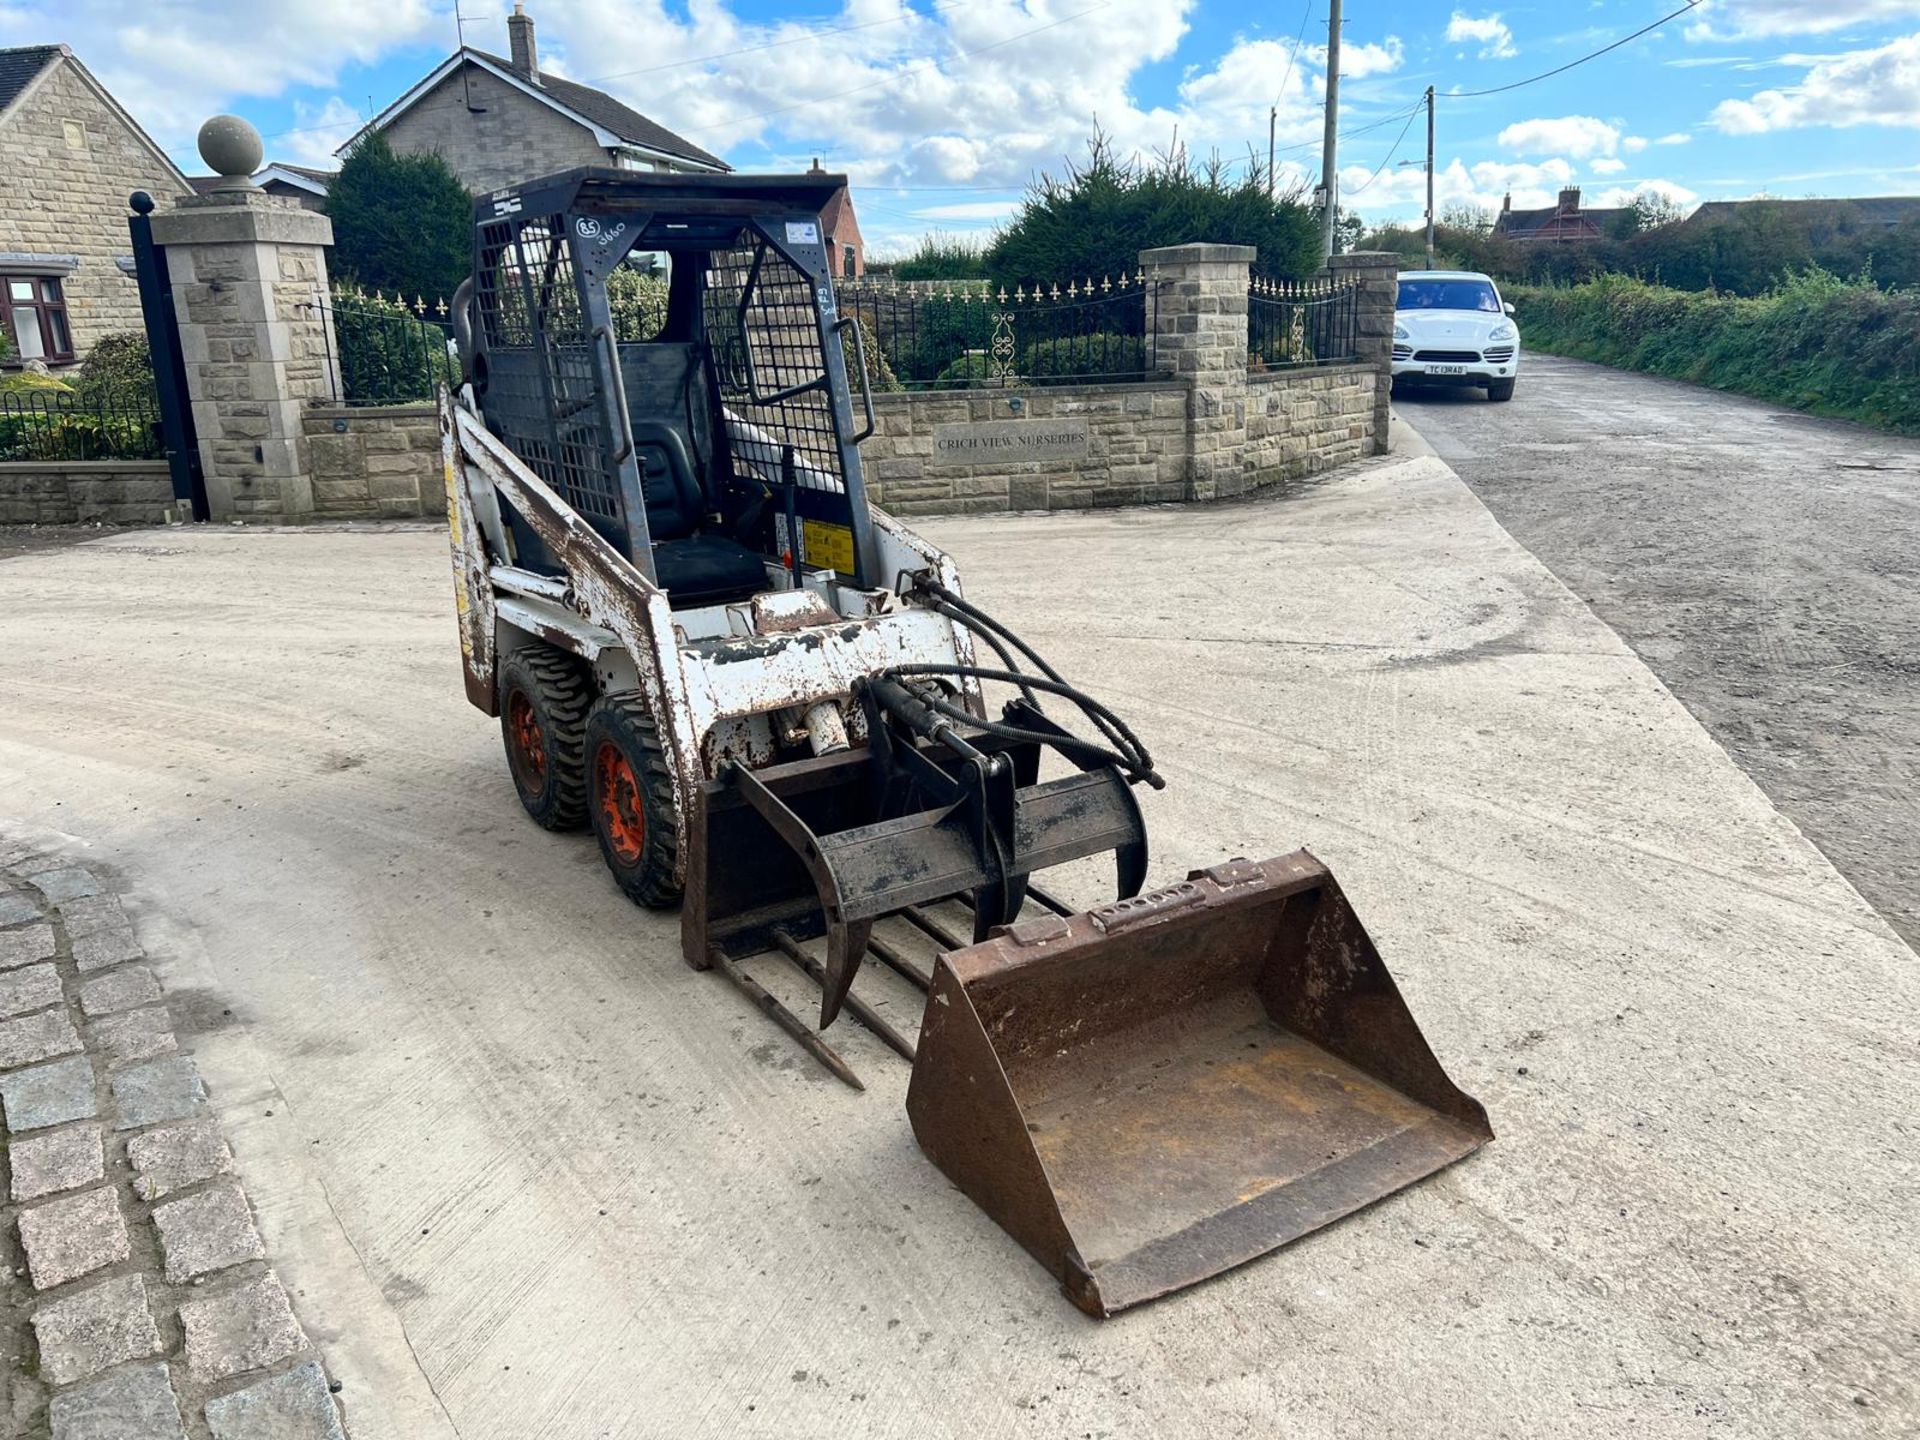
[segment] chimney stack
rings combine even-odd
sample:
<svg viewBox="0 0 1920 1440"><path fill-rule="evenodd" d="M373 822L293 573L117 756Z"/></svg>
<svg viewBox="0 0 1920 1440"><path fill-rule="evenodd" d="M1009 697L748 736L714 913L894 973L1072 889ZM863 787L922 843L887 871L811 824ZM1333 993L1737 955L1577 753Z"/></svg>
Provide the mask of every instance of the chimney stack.
<svg viewBox="0 0 1920 1440"><path fill-rule="evenodd" d="M534 19L526 13L522 4L516 3L512 14L508 17L511 51L511 66L521 77L535 84L540 84Z"/></svg>
<svg viewBox="0 0 1920 1440"><path fill-rule="evenodd" d="M1575 185L1561 189L1559 196L1559 212L1564 215L1571 215L1576 214L1580 211L1581 189Z"/></svg>

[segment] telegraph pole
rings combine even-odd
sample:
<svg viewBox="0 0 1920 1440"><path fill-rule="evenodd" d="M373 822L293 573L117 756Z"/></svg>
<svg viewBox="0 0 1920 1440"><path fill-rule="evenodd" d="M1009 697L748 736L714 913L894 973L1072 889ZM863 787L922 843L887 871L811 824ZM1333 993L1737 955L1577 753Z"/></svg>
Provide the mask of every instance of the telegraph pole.
<svg viewBox="0 0 1920 1440"><path fill-rule="evenodd" d="M1436 96L1435 87L1431 85L1427 88L1426 99L1428 112L1426 173L1427 185L1426 216L1426 231L1427 269L1432 270L1435 266L1435 130L1435 110Z"/></svg>
<svg viewBox="0 0 1920 1440"><path fill-rule="evenodd" d="M1326 70L1326 89L1322 175L1323 204L1321 246L1323 261L1333 255L1337 200L1338 93L1342 20L1342 0L1330 0L1329 37Z"/></svg>

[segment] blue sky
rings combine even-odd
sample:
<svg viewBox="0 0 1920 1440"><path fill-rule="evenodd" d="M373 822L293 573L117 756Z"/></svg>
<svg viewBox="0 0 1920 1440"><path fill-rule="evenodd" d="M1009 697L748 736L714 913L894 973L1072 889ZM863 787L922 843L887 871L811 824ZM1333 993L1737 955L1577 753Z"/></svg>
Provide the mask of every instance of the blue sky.
<svg viewBox="0 0 1920 1440"><path fill-rule="evenodd" d="M983 234L1008 213L1030 176L1079 151L1096 122L1130 152L1219 153L1235 164L1266 148L1268 108L1277 106L1282 183L1314 184L1325 67L1326 0L1275 0L1261 9L1215 0L672 0L530 0L545 67L600 86L743 169L801 168L814 156L851 173L870 246L898 249L928 230ZM1423 156L1423 121L1411 113L1428 83L1438 87L1441 203L1544 205L1566 183L1600 204L1651 187L1684 204L1712 197L1920 193L1920 0L1710 0L1649 36L1563 75L1484 99L1449 95L1516 83L1575 59L1678 8L1685 0L1567 0L1501 4L1347 0L1341 181L1346 203L1370 221L1418 215L1424 177L1397 162ZM454 47L455 8L439 0L0 0L0 45L66 41L190 172L198 121L221 109L247 115L267 136L268 157L314 164ZM506 51L504 0L460 0L469 44Z"/></svg>

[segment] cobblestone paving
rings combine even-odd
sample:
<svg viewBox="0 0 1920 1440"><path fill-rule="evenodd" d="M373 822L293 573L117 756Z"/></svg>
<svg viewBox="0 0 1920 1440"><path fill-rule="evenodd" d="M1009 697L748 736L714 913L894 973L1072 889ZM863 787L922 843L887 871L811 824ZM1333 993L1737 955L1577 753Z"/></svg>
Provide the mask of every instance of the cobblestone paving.
<svg viewBox="0 0 1920 1440"><path fill-rule="evenodd" d="M332 1387L270 1265L192 1056L179 1049L162 994L117 896L98 874L69 860L0 840L0 1207L0 1434L46 1440L338 1440L345 1435Z"/></svg>

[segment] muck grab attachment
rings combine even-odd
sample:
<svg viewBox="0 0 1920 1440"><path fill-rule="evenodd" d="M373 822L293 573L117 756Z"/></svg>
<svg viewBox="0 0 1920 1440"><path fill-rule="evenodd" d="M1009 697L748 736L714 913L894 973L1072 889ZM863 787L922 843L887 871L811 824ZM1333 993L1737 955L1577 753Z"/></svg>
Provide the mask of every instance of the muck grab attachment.
<svg viewBox="0 0 1920 1440"><path fill-rule="evenodd" d="M1148 841L1136 787L1163 785L1144 746L1122 720L964 596L953 560L867 502L857 447L875 425L860 324L837 313L817 220L839 177L700 177L582 169L486 196L478 204L474 273L455 305L465 383L441 400L458 613L468 699L500 722L510 776L529 816L554 831L592 827L613 879L637 904L680 908L683 958L726 979L835 1076L862 1090L859 1074L823 1034L845 1012L912 1064L907 1113L925 1154L1048 1269L1080 1308L1103 1316L1222 1272L1431 1174L1492 1138L1483 1109L1447 1080L1333 877L1306 852L1262 862L1234 860L1147 893ZM1083 914L1033 883L1039 871L1112 854L1115 900ZM761 982L763 957L779 957L819 988L817 1029ZM875 985L926 993L917 1036L890 1023Z"/></svg>

